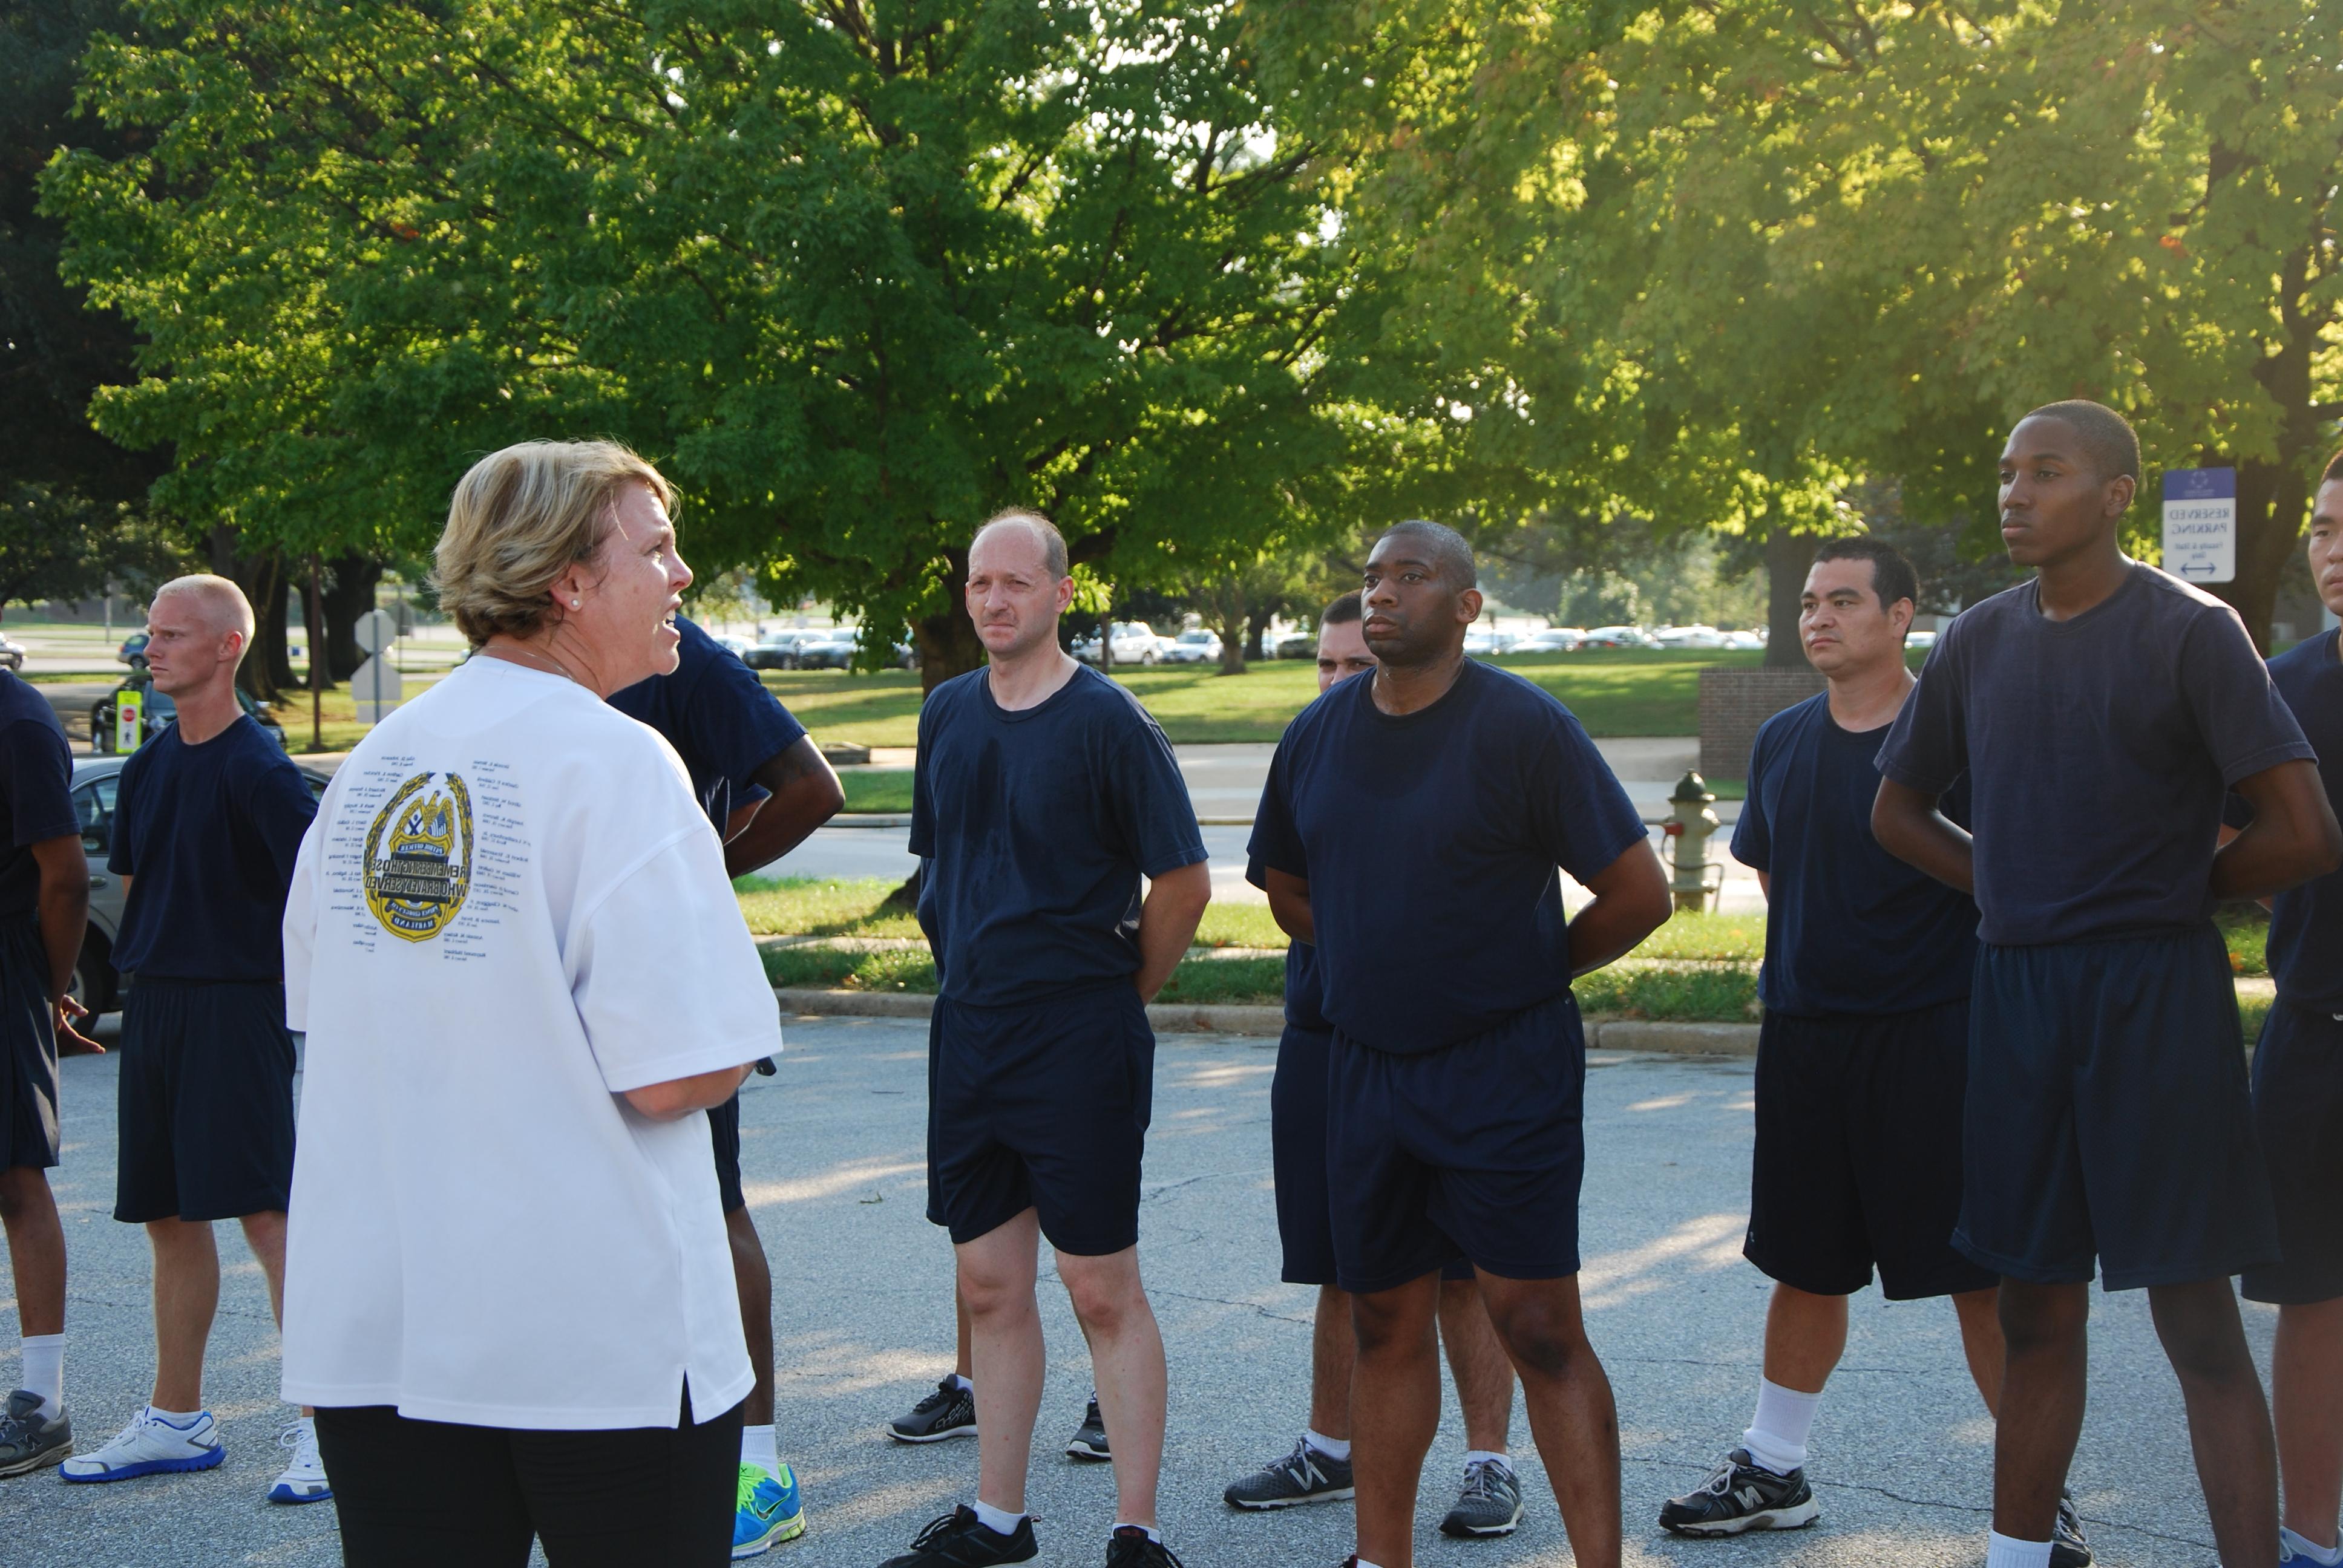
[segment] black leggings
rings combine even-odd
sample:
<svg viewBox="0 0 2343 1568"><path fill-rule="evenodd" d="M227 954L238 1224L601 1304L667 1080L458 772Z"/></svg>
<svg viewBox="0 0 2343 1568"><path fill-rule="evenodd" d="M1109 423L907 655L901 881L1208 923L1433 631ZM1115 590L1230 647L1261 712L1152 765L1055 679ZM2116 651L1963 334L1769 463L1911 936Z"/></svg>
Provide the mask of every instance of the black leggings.
<svg viewBox="0 0 2343 1568"><path fill-rule="evenodd" d="M742 1417L739 1404L705 1423L692 1424L687 1394L679 1427L571 1432L508 1430L410 1420L390 1407L319 1408L317 1435L337 1510L346 1568L518 1568L528 1561L532 1537L541 1540L555 1568L640 1568L646 1564L720 1568L730 1561Z"/></svg>

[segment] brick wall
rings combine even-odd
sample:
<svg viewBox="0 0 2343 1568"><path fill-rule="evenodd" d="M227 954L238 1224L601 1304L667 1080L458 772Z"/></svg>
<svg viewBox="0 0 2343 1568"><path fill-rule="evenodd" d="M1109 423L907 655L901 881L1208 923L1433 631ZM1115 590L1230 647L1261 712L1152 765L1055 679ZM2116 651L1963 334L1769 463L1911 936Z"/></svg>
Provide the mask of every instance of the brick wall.
<svg viewBox="0 0 2343 1568"><path fill-rule="evenodd" d="M1704 668L1699 671L1698 706L1701 771L1707 779L1744 779L1751 749L1759 726L1774 714L1823 690L1825 682L1809 666L1794 668Z"/></svg>

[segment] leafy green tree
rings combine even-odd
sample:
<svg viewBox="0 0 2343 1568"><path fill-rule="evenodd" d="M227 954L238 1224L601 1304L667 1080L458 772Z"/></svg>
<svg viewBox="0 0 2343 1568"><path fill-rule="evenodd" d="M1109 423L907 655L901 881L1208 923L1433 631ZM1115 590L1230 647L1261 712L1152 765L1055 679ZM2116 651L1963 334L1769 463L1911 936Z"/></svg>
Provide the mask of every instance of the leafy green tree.
<svg viewBox="0 0 2343 1568"><path fill-rule="evenodd" d="M1111 581L1172 580L1185 565L1308 525L1347 472L1390 444L1342 317L1374 268L1332 216L1348 157L1376 103L1372 47L1257 29L1243 8L1197 0L1016 5L811 0L284 7L246 0L146 0L141 37L101 37L88 57L85 100L140 147L61 158L45 188L71 231L68 270L147 333L149 377L97 399L99 427L127 443L175 442L178 462L159 494L288 550L417 548L429 538L451 482L480 450L528 437L610 433L652 454L686 487L688 547L710 569L752 564L777 601L812 592L860 617L875 639L913 623L931 681L980 656L955 603L972 527L1002 505L1038 505L1066 528L1078 559Z"/></svg>

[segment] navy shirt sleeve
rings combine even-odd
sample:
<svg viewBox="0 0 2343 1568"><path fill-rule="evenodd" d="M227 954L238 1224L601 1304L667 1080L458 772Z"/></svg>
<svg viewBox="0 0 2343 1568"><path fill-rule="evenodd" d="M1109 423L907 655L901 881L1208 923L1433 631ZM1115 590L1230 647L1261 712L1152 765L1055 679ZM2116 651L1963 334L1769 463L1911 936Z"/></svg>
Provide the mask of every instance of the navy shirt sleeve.
<svg viewBox="0 0 2343 1568"><path fill-rule="evenodd" d="M1308 866L1294 819L1291 797L1289 740L1282 740L1273 756L1248 843L1247 880L1266 890L1265 869L1273 869L1307 881Z"/></svg>
<svg viewBox="0 0 2343 1568"><path fill-rule="evenodd" d="M1193 809L1171 744L1157 724L1147 719L1122 749L1110 805L1115 823L1144 876L1151 879L1176 869L1202 861L1207 858Z"/></svg>
<svg viewBox="0 0 2343 1568"><path fill-rule="evenodd" d="M924 859L932 858L935 852L935 817L932 799L930 729L932 718L946 689L940 686L923 701L918 721L913 771L913 799L910 828L907 847L909 853Z"/></svg>
<svg viewBox="0 0 2343 1568"><path fill-rule="evenodd" d="M246 827L276 869L278 897L289 887L301 841L315 817L317 804L304 776L289 761L280 759L261 764L244 794Z"/></svg>
<svg viewBox="0 0 2343 1568"><path fill-rule="evenodd" d="M2201 613L2188 630L2188 644L2179 663L2182 693L2226 786L2289 760L2317 760L2298 722L2272 683L2268 668L2253 646L2235 611L2225 606Z"/></svg>
<svg viewBox="0 0 2343 1568"><path fill-rule="evenodd" d="M1539 757L1528 805L1531 831L1557 865L1584 885L1595 878L1646 836L1644 825L1628 796L1576 719L1561 712Z"/></svg>
<svg viewBox="0 0 2343 1568"><path fill-rule="evenodd" d="M1916 686L1896 719L1876 759L1882 776L1934 798L1946 791L1968 768L1966 704L1958 669L1960 622L1956 619L1931 650Z"/></svg>
<svg viewBox="0 0 2343 1568"><path fill-rule="evenodd" d="M682 719L691 743L688 749L730 779L740 794L755 788L753 776L759 768L794 746L808 731L739 659L727 652L711 658L692 693Z"/></svg>
<svg viewBox="0 0 2343 1568"><path fill-rule="evenodd" d="M139 835L140 781L146 756L135 752L118 773L108 869L118 876L136 875L137 869L134 841Z"/></svg>
<svg viewBox="0 0 2343 1568"><path fill-rule="evenodd" d="M79 833L79 825L71 799L72 753L60 732L48 726L27 721L11 725L0 739L0 758L5 760L5 797L15 849Z"/></svg>
<svg viewBox="0 0 2343 1568"><path fill-rule="evenodd" d="M1771 725L1762 726L1754 741L1745 776L1745 799L1728 846L1735 859L1761 874L1770 874L1773 854L1772 829L1760 781L1765 777Z"/></svg>

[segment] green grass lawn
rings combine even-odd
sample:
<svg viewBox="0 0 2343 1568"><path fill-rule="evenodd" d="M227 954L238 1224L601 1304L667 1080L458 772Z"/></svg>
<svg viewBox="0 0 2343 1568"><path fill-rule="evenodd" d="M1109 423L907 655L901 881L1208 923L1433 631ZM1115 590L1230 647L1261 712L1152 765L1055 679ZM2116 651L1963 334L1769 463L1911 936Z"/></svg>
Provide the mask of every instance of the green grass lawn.
<svg viewBox="0 0 2343 1568"><path fill-rule="evenodd" d="M850 813L909 813L912 807L912 770L909 769L851 769L839 774L845 799L842 810Z"/></svg>
<svg viewBox="0 0 2343 1568"><path fill-rule="evenodd" d="M1551 691L1597 737L1677 736L1696 733L1698 670L1706 666L1752 667L1762 661L1762 653L1701 649L1646 650L1606 649L1500 658L1497 663ZM1176 744L1276 741L1293 716L1316 695L1314 664L1292 658L1254 664L1242 676L1224 677L1209 666L1117 668L1113 677L1130 688ZM877 746L913 746L921 694L917 672L892 670L872 674L819 671L765 672L763 681L820 739Z"/></svg>

